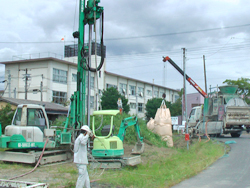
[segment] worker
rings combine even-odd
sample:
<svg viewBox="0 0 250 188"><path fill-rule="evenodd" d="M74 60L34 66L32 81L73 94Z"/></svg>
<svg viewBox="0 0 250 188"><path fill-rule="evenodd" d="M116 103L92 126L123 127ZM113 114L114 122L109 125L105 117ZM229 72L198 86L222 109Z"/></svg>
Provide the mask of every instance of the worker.
<svg viewBox="0 0 250 188"><path fill-rule="evenodd" d="M95 138L94 137L92 132L87 125L83 125L81 128L81 130L80 134L75 141L74 146L74 164L75 162L78 169L78 174L79 174L76 185L76 188L82 188L85 186L86 188L90 188L90 183L89 176L87 170L88 161L87 156L87 145L89 137Z"/></svg>
<svg viewBox="0 0 250 188"><path fill-rule="evenodd" d="M118 105L118 109L120 112L121 115L122 113L122 102L121 98L118 98L117 105Z"/></svg>

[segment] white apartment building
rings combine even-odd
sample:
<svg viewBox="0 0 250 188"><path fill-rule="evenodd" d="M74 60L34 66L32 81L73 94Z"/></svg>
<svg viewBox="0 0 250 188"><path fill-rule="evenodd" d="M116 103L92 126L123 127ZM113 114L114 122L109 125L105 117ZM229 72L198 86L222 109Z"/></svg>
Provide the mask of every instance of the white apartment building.
<svg viewBox="0 0 250 188"><path fill-rule="evenodd" d="M52 102L60 104L68 104L71 96L76 89L77 73L77 59L75 56L76 50L74 49L73 55L67 55L65 59L63 60L51 57L21 60L2 62L0 63L5 65L5 89L3 97L41 101L48 102ZM144 117L145 111L145 106L148 100L154 97L161 97L164 92L166 95L166 100L174 103L178 98L178 90L172 89L162 86L108 72L105 70L106 64L106 58L104 64L101 70L95 73L91 72L90 86L91 90L90 97L90 105L91 111L98 109L100 98L102 91L110 87L116 87L120 93L125 95L130 106L130 114L132 115L137 113L138 117ZM92 67L95 67L96 62L94 57L97 57L97 63L99 63L101 58L99 56L91 55L91 61ZM136 111L136 103L138 107Z"/></svg>

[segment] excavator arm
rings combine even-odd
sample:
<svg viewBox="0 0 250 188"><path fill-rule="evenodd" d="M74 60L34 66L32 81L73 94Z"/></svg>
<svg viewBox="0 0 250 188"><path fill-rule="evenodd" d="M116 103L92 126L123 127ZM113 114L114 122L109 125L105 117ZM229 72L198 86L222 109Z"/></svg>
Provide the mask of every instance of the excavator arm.
<svg viewBox="0 0 250 188"><path fill-rule="evenodd" d="M122 120L119 131L117 136L122 140L123 143L126 133L126 129L131 126L134 126L135 128L137 139L137 143L135 145L134 149L132 150L132 154L140 154L144 152L144 148L143 137L141 137L140 132L140 128L138 122L138 120L136 116L132 116L134 117L129 117Z"/></svg>

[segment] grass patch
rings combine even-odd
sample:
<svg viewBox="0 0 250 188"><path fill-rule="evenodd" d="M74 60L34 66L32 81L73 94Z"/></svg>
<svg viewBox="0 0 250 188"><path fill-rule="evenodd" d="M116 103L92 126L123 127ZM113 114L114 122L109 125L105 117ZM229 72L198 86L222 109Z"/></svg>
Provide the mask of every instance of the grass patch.
<svg viewBox="0 0 250 188"><path fill-rule="evenodd" d="M185 149L177 149L177 153L169 157L161 158L158 160L151 161L144 165L140 165L136 167L127 167L123 169L114 171L112 170L106 171L102 178L102 183L108 183L114 186L131 187L135 188L146 187L167 187L172 186L178 183L187 178L191 177L195 175L206 168L216 160L224 154L224 145L216 142L211 141L206 143L203 141L201 142L195 142L190 146L189 150Z"/></svg>
<svg viewBox="0 0 250 188"><path fill-rule="evenodd" d="M28 169L32 169L32 166L24 164L12 163L0 161L0 169L9 169L11 165L11 169L16 170L25 168Z"/></svg>

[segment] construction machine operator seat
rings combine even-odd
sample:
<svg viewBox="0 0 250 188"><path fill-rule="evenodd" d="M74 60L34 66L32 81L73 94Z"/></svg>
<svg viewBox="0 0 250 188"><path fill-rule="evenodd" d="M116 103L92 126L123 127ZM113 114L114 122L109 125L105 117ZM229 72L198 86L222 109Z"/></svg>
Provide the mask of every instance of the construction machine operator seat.
<svg viewBox="0 0 250 188"><path fill-rule="evenodd" d="M101 131L102 136L107 136L108 135L110 131L110 126L112 125L107 125L103 126L103 127ZM115 125L114 124L112 128L112 132L111 137L113 134Z"/></svg>

